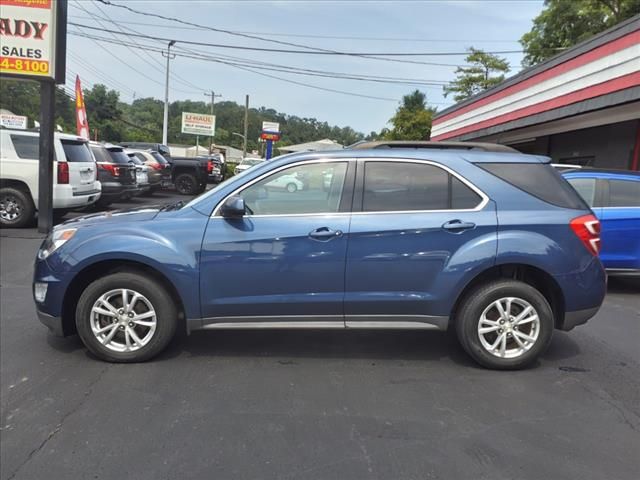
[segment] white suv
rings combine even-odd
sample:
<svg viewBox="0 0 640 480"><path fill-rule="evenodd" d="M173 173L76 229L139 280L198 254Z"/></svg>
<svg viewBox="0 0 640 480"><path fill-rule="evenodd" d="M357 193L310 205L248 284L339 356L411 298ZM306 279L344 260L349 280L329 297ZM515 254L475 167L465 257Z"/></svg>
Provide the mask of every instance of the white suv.
<svg viewBox="0 0 640 480"><path fill-rule="evenodd" d="M5 129L0 129L0 226L5 227L22 227L32 221L38 205L39 149L39 132ZM53 196L53 209L64 210L88 206L96 202L101 195L101 185L97 178L95 160L85 139L72 135L55 133L54 138Z"/></svg>

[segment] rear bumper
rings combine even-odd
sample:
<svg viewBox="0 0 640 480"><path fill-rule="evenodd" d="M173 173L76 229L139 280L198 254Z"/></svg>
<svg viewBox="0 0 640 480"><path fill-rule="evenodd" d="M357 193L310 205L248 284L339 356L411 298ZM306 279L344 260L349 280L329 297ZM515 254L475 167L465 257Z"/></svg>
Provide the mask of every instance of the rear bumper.
<svg viewBox="0 0 640 480"><path fill-rule="evenodd" d="M566 312L565 311L564 320L561 326L560 325L560 330L567 331L571 330L577 326L584 324L591 318L596 315L600 308L600 306L581 310Z"/></svg>

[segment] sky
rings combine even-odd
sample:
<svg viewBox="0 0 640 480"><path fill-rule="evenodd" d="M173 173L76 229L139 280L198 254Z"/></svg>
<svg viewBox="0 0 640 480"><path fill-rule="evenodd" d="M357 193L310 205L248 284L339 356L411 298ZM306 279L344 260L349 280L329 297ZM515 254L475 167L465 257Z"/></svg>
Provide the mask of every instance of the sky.
<svg viewBox="0 0 640 480"><path fill-rule="evenodd" d="M519 38L531 28L533 18L543 9L543 0L487 1L446 1L290 0L270 1L110 0L111 6L95 0L69 0L69 22L106 30L68 25L67 86L73 91L75 75L79 74L85 88L99 82L120 92L121 99L127 102L143 97L164 98L165 60L160 50L167 47L167 39L177 40L173 50L179 54L171 61L170 100L210 101L204 91L216 91L216 101L234 101L243 105L246 93L250 96L250 106L271 108L290 115L327 121L330 125L349 126L365 134L386 127L404 95L417 88L426 93L429 104L442 110L455 102L443 96L442 83L454 80L456 65L464 65L464 55L444 55L388 57L384 60L356 56L303 54L247 50L225 46L310 51L307 47L324 50L355 53L462 53L471 46L489 51L519 51L500 55L511 63L511 75L519 72L522 56ZM319 76L323 75L338 73L354 76L394 77L395 84ZM118 42L129 42L129 47L78 36L72 32L80 32ZM283 67L305 69L310 76L266 69ZM200 28L154 17L149 14L156 14L208 27ZM126 5L147 15L134 13L114 5ZM129 36L135 33L159 38L153 39ZM214 44L218 46L186 44L188 41ZM302 47L274 43L267 40L297 44ZM258 36L266 40L248 38L242 35ZM211 28L235 33L215 32Z"/></svg>

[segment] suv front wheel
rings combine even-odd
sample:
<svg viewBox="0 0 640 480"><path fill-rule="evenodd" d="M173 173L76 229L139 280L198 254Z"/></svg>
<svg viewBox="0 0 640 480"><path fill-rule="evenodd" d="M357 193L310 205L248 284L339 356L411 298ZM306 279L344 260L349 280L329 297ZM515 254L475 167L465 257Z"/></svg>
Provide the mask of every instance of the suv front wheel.
<svg viewBox="0 0 640 480"><path fill-rule="evenodd" d="M163 285L150 276L133 272L119 272L97 279L88 286L81 295L76 308L76 324L78 333L86 347L99 358L112 362L140 362L150 359L162 351L168 344L174 335L177 323L177 313L174 301Z"/></svg>
<svg viewBox="0 0 640 480"><path fill-rule="evenodd" d="M480 364L488 368L504 370L520 369L532 363L549 345L552 335L554 324L553 312L545 297L536 289L530 285L516 280L499 280L479 287L470 292L463 301L456 318L456 330L461 345L470 356Z"/></svg>

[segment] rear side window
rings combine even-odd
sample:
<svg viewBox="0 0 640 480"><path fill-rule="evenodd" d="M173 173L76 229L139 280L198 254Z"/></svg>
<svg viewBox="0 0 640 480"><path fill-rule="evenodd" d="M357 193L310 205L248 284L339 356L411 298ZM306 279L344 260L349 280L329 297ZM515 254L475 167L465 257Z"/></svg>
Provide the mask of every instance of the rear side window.
<svg viewBox="0 0 640 480"><path fill-rule="evenodd" d="M588 205L556 170L550 164L530 163L482 163L477 165L490 173L523 191L546 202L560 207L574 209L587 209Z"/></svg>
<svg viewBox="0 0 640 480"><path fill-rule="evenodd" d="M18 157L24 159L33 159L37 160L39 157L39 137L35 136L19 135L9 135L14 146L14 148Z"/></svg>
<svg viewBox="0 0 640 480"><path fill-rule="evenodd" d="M66 140L61 141L67 162L94 162L94 159L92 155L86 142L82 142Z"/></svg>
<svg viewBox="0 0 640 480"><path fill-rule="evenodd" d="M568 181L590 207L594 207L596 203L596 180L588 178L575 178L571 179L568 179Z"/></svg>
<svg viewBox="0 0 640 480"><path fill-rule="evenodd" d="M366 162L364 176L363 211L410 211L460 209L473 209L482 202L481 197L461 181L443 169L433 165L417 163L397 162Z"/></svg>
<svg viewBox="0 0 640 480"><path fill-rule="evenodd" d="M609 207L640 207L640 181L624 180L609 180Z"/></svg>
<svg viewBox="0 0 640 480"><path fill-rule="evenodd" d="M130 160L129 156L121 149L108 149L109 154L113 163L124 164L129 164Z"/></svg>

